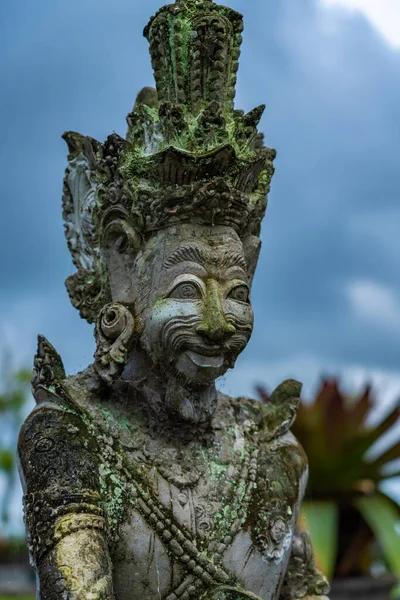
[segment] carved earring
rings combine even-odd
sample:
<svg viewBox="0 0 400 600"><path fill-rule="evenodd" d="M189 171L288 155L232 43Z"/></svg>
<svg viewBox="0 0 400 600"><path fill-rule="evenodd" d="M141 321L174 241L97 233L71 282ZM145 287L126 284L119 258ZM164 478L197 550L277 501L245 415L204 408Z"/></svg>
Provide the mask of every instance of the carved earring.
<svg viewBox="0 0 400 600"><path fill-rule="evenodd" d="M130 310L122 304L118 303L112 303L105 306L100 313L96 322L95 333L96 342L95 363L95 368L98 374L106 383L110 385L121 375L128 360L128 355L134 338L135 328L135 323L134 318Z"/></svg>

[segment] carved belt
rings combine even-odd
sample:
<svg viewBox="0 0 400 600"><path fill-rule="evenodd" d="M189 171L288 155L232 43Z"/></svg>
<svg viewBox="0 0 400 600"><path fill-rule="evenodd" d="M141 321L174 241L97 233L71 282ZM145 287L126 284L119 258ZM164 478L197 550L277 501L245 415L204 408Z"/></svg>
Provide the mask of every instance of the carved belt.
<svg viewBox="0 0 400 600"><path fill-rule="evenodd" d="M227 520L219 539L211 540L206 552L200 552L191 538L190 534L179 525L172 515L150 492L140 481L139 477L135 479L134 483L136 490L135 504L145 520L167 545L172 554L185 566L189 573L174 591L167 596L166 600L187 600L194 596L208 600L238 600L242 598L251 598L255 600L260 600L253 594L232 586L235 582L235 577L219 565L223 555L246 520L248 507L256 479L258 450L254 450L244 459L235 495L230 512L232 518Z"/></svg>

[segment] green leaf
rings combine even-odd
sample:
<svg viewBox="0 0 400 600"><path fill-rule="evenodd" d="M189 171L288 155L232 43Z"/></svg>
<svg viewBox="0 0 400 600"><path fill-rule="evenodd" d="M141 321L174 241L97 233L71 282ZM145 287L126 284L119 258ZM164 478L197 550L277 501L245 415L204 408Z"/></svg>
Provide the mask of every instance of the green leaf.
<svg viewBox="0 0 400 600"><path fill-rule="evenodd" d="M348 409L348 413L347 417L349 424L354 431L354 428L359 428L363 425L365 420L373 406L372 390L370 385L366 385L364 391L360 397L356 398L354 405Z"/></svg>
<svg viewBox="0 0 400 600"><path fill-rule="evenodd" d="M373 495L360 498L355 501L356 506L367 523L374 533L381 545L383 553L392 572L396 576L400 578L400 510L397 509L394 503L382 494L375 494Z"/></svg>
<svg viewBox="0 0 400 600"><path fill-rule="evenodd" d="M0 470L7 472L5 473L9 473L12 471L14 464L14 455L12 451L8 450L0 450Z"/></svg>
<svg viewBox="0 0 400 600"><path fill-rule="evenodd" d="M385 452L375 459L372 464L376 467L381 467L387 464L400 458L400 441L398 443L391 447Z"/></svg>
<svg viewBox="0 0 400 600"><path fill-rule="evenodd" d="M30 384L32 377L32 370L30 369L21 369L15 373L15 380L20 383L25 384Z"/></svg>
<svg viewBox="0 0 400 600"><path fill-rule="evenodd" d="M399 600L400 598L400 583L399 583L395 585L391 592L391 597L390 595L391 600Z"/></svg>
<svg viewBox="0 0 400 600"><path fill-rule="evenodd" d="M338 514L336 502L314 501L316 502L304 502L302 506L300 515L299 526L302 531L308 531L310 535L317 566L330 580L333 576L336 559L338 536Z"/></svg>

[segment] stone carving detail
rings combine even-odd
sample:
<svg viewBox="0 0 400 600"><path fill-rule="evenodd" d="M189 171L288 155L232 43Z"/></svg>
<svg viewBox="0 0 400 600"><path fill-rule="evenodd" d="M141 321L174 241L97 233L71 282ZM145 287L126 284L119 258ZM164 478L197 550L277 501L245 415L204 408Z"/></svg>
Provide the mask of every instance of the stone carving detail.
<svg viewBox="0 0 400 600"><path fill-rule="evenodd" d="M233 108L233 103L243 27L242 17L234 11L211 2L177 3L160 10L144 31L149 41L157 90L144 89L128 118L127 140L113 133L104 144L70 131L64 135L70 151L64 187L64 216L68 243L78 272L67 280L67 286L72 302L80 311L82 317L94 323L101 308L111 300L106 266L102 256L102 233L111 216L119 212L129 216L140 236L175 223L194 221L206 225L230 225L244 238L248 233L258 235L267 204L267 195L274 170L275 151L265 147L256 129L265 107L261 106L246 114Z"/></svg>
<svg viewBox="0 0 400 600"><path fill-rule="evenodd" d="M266 406L247 398L231 398L217 392L215 381L226 374L246 346L254 329L250 293L260 249L260 230L274 168L275 151L265 147L257 128L265 107L260 106L246 114L233 106L243 27L242 15L208 0L179 0L160 9L146 28L157 89L142 89L128 118L127 138L112 133L103 144L74 132L64 134L69 150L63 197L63 213L67 242L77 271L65 282L72 302L85 320L95 324L96 349L93 366L67 378L59 354L41 335L34 364L33 390L38 406L27 419L18 438L29 549L37 574L41 600L58 597L73 600L191 600L288 600L311 597L326 598L327 581L316 571L308 539L295 534L296 521L307 477L307 464L303 451L289 430L296 415L301 385L291 379L279 386Z"/></svg>
<svg viewBox="0 0 400 600"><path fill-rule="evenodd" d="M264 556L268 560L280 561L290 547L292 542L292 513L291 508L283 503L277 500L266 505L258 514L259 524L256 529L257 533L257 542Z"/></svg>
<svg viewBox="0 0 400 600"><path fill-rule="evenodd" d="M65 378L65 371L61 359L58 354L48 341L42 336L38 336L38 348L37 353L34 359L34 366L32 376L32 386L34 391L40 387L53 388L56 392L56 387L60 381Z"/></svg>
<svg viewBox="0 0 400 600"><path fill-rule="evenodd" d="M321 597L329 593L329 584L327 580L316 568L310 538L305 532L303 534L295 536L293 544L291 557L281 596L283 600L295 600L308 597Z"/></svg>
<svg viewBox="0 0 400 600"><path fill-rule="evenodd" d="M128 352L132 343L134 334L134 319L129 309L118 303L111 303L103 308L98 318L96 325L96 344L95 363L96 369L101 378L109 384L120 376L128 360Z"/></svg>
<svg viewBox="0 0 400 600"><path fill-rule="evenodd" d="M103 531L107 528L104 511L100 507L100 497L89 490L78 495L71 495L68 490L60 491L60 497L51 497L43 492L29 493L24 496L24 514L29 534L28 541L29 550L36 563L62 539L74 531L85 529L98 529Z"/></svg>

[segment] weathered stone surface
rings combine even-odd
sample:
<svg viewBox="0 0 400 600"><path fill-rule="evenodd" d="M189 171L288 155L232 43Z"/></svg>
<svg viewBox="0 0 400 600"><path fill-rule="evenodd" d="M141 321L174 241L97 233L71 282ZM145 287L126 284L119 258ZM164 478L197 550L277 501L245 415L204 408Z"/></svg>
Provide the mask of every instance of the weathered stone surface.
<svg viewBox="0 0 400 600"><path fill-rule="evenodd" d="M273 170L274 151L264 147L256 128L264 107L245 114L232 107L243 25L241 14L206 0L184 0L159 10L144 32L149 41L157 89L144 88L128 118L128 134L125 140L114 134L103 144L75 133L64 134L70 151L64 187L64 215L67 239L77 271L66 283L72 302L89 322L95 322L96 350L94 364L76 376L67 377L57 351L40 336L32 383L37 406L21 430L19 447L29 545L41 599L106 600L200 599L209 600L327 598L328 584L315 567L309 540L294 531L307 477L307 459L289 429L295 417L301 385L291 380L280 385L266 407L248 398L233 399L216 392L215 380L226 373L246 346L253 330L250 289L260 249L259 234Z"/></svg>

